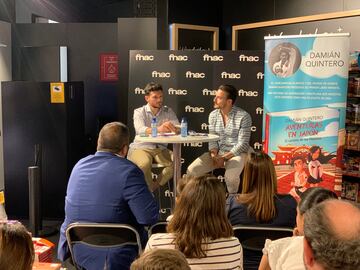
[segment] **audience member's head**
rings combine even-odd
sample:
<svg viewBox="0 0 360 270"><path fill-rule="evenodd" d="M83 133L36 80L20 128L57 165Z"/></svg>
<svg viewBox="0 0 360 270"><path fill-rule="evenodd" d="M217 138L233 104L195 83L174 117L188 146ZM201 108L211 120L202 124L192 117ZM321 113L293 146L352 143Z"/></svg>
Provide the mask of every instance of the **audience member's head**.
<svg viewBox="0 0 360 270"><path fill-rule="evenodd" d="M346 270L360 269L360 210L359 206L342 200L329 199L322 202L305 212L304 227L304 262L307 269Z"/></svg>
<svg viewBox="0 0 360 270"><path fill-rule="evenodd" d="M179 196L179 200L175 207L174 214L168 226L168 232L175 234L175 243L178 249L188 258L199 258L205 256L204 246L202 243L204 239L210 239L227 238L233 236L233 231L225 212L225 203L226 199L224 185L215 177L207 175L190 179Z"/></svg>
<svg viewBox="0 0 360 270"><path fill-rule="evenodd" d="M177 180L177 186L176 190L177 192L177 196L181 196L180 195L187 184L191 179L192 179L194 178L187 176L182 177L178 182Z"/></svg>
<svg viewBox="0 0 360 270"><path fill-rule="evenodd" d="M0 269L23 270L28 270L32 269L32 265L34 260L34 248L31 236L24 226L19 222L0 222Z"/></svg>
<svg viewBox="0 0 360 270"><path fill-rule="evenodd" d="M129 131L126 125L120 122L111 122L104 125L100 131L97 144L97 151L108 152L121 155L122 156L126 156L128 148L129 142Z"/></svg>
<svg viewBox="0 0 360 270"><path fill-rule="evenodd" d="M144 253L136 260L131 264L130 270L190 270L188 263L184 255L180 251L173 249L154 249Z"/></svg>
<svg viewBox="0 0 360 270"><path fill-rule="evenodd" d="M248 159L245 165L243 177L242 192L238 197L238 201L248 205L249 214L255 217L257 221L262 222L268 221L274 218L276 214L276 210L274 198L277 190L277 178L272 159L264 152L253 152L248 155Z"/></svg>
<svg viewBox="0 0 360 270"><path fill-rule="evenodd" d="M323 201L329 199L337 199L337 195L333 191L320 187L313 187L308 189L302 193L300 202L299 203L297 209L296 226L297 226L295 231L294 234L299 236L304 234L303 230L304 226L304 215L306 211L307 211L314 206Z"/></svg>

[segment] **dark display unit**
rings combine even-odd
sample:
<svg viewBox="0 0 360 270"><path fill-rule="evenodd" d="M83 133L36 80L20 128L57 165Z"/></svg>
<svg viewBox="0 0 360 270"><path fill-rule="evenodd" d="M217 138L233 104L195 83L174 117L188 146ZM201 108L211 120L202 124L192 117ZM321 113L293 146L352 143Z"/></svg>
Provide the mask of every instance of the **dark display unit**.
<svg viewBox="0 0 360 270"><path fill-rule="evenodd" d="M7 213L10 218L27 218L29 209L28 196L28 166L40 165L41 187L41 203L40 207L43 218L64 218L64 203L68 178L75 163L84 156L84 89L83 82L72 82L64 83L64 89L65 103L50 103L50 82L15 81L2 83L3 142L4 146L4 165L6 208Z"/></svg>

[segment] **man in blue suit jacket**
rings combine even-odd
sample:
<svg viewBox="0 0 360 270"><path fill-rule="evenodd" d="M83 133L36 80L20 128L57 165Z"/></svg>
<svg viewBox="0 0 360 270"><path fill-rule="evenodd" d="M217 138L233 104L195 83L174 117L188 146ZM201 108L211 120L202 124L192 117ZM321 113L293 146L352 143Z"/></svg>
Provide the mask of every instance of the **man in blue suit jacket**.
<svg viewBox="0 0 360 270"><path fill-rule="evenodd" d="M134 226L138 231L142 239L143 245L148 240L143 225L151 225L157 222L159 210L155 201L146 184L143 173L135 164L125 158L128 150L129 138L128 128L120 122L113 122L105 125L100 131L96 155L90 155L80 160L74 167L69 180L65 202L65 219L61 227L58 251L58 258L64 262L70 255L66 240L65 231L69 223L78 222L119 223L124 223ZM88 270L95 270L104 269L104 262L106 261L107 269L128 269L138 253L135 247L110 248L103 250L78 244L74 246L75 259L78 265Z"/></svg>

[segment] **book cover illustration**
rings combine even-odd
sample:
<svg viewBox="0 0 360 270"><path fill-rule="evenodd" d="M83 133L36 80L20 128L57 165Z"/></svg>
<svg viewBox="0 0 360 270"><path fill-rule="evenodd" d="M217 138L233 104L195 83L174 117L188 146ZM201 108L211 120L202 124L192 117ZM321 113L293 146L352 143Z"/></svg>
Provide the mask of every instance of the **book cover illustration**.
<svg viewBox="0 0 360 270"><path fill-rule="evenodd" d="M325 107L319 107L302 109L267 113L265 117L265 133L264 150L272 157L276 170L278 178L278 193L289 193L298 199L300 194L305 191L307 187L320 186L334 190L336 154L338 142L339 114L339 110L323 106Z"/></svg>

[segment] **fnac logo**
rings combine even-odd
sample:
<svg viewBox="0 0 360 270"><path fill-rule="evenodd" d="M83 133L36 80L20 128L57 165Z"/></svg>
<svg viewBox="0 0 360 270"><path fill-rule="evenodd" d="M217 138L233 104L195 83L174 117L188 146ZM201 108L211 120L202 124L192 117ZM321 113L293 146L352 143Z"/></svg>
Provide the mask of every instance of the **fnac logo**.
<svg viewBox="0 0 360 270"><path fill-rule="evenodd" d="M263 108L259 107L257 107L256 110L256 114L258 114L262 115L263 113Z"/></svg>
<svg viewBox="0 0 360 270"><path fill-rule="evenodd" d="M154 61L154 56L152 55L146 55L136 54L135 56L135 60L138 61Z"/></svg>
<svg viewBox="0 0 360 270"><path fill-rule="evenodd" d="M239 61L242 62L258 62L259 60L259 56L251 56L251 55L249 56L242 54L239 57Z"/></svg>
<svg viewBox="0 0 360 270"><path fill-rule="evenodd" d="M247 91L243 89L239 89L241 90L238 90L238 95L240 96L253 97L257 97L258 95L258 91L254 90L254 91L249 90Z"/></svg>
<svg viewBox="0 0 360 270"><path fill-rule="evenodd" d="M216 91L218 90L210 90L206 88L202 90L202 95L205 96L212 95L210 96L214 96L216 95Z"/></svg>
<svg viewBox="0 0 360 270"><path fill-rule="evenodd" d="M164 193L165 197L173 198L174 196L173 192L168 189L167 190L166 189Z"/></svg>
<svg viewBox="0 0 360 270"><path fill-rule="evenodd" d="M258 72L256 76L258 80L260 80L264 78L264 73L260 72Z"/></svg>
<svg viewBox="0 0 360 270"><path fill-rule="evenodd" d="M177 89L169 88L168 90L168 94L171 95L187 95L187 90L185 89Z"/></svg>
<svg viewBox="0 0 360 270"><path fill-rule="evenodd" d="M224 71L221 74L221 78L224 79L239 79L241 78L241 74L239 73L228 73Z"/></svg>
<svg viewBox="0 0 360 270"><path fill-rule="evenodd" d="M203 56L203 61L223 61L223 56L219 56L215 55L213 56L206 54L204 55Z"/></svg>
<svg viewBox="0 0 360 270"><path fill-rule="evenodd" d="M208 130L208 126L210 126L206 123L202 123L201 126L201 130Z"/></svg>
<svg viewBox="0 0 360 270"><path fill-rule="evenodd" d="M261 150L262 148L262 144L258 142L255 142L253 146L254 149L257 150Z"/></svg>
<svg viewBox="0 0 360 270"><path fill-rule="evenodd" d="M184 143L182 144L186 147L202 147L203 146L202 142L194 142L192 143Z"/></svg>
<svg viewBox="0 0 360 270"><path fill-rule="evenodd" d="M171 73L169 72L164 72L152 71L152 77L155 78L169 78L171 77Z"/></svg>
<svg viewBox="0 0 360 270"><path fill-rule="evenodd" d="M170 54L169 57L169 61L188 61L188 56L186 55L178 55Z"/></svg>
<svg viewBox="0 0 360 270"><path fill-rule="evenodd" d="M144 95L145 95L145 93L144 89L137 87L134 89L134 93L137 95L141 95L139 94Z"/></svg>
<svg viewBox="0 0 360 270"><path fill-rule="evenodd" d="M205 112L204 111L204 108L202 107L193 107L189 105L185 106L185 112L201 113Z"/></svg>
<svg viewBox="0 0 360 270"><path fill-rule="evenodd" d="M186 78L201 79L205 78L205 73L195 73L197 72L186 71L185 76Z"/></svg>

